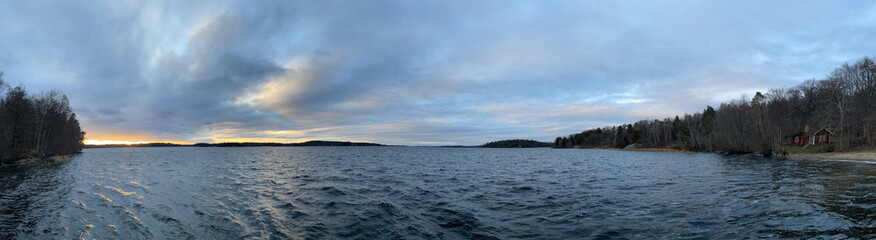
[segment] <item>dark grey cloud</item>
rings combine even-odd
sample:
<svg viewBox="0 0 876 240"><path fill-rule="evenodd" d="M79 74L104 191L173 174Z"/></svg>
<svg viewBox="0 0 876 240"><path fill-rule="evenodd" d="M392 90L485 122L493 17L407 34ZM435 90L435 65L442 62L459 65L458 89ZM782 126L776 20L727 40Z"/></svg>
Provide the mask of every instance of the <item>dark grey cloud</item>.
<svg viewBox="0 0 876 240"><path fill-rule="evenodd" d="M474 144L496 139L526 137L542 140L588 128L652 118L662 118L701 110L704 106L773 87L792 86L808 78L822 76L841 63L872 54L876 9L871 2L651 1L626 2L532 1L169 1L130 2L108 1L78 2L14 1L0 3L0 67L10 82L26 84L31 90L60 89L69 95L91 139L197 141L250 140L296 141L304 139L354 140L406 144Z"/></svg>

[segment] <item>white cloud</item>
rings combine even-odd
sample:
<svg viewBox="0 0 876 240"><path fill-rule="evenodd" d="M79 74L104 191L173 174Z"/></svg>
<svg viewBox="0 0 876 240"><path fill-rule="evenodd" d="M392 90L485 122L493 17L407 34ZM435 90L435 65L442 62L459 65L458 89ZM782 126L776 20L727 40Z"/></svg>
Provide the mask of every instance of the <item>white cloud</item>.
<svg viewBox="0 0 876 240"><path fill-rule="evenodd" d="M59 88L68 94L91 138L121 140L123 134L148 140L213 141L220 139L325 139L416 143L477 144L502 138L537 138L543 140L589 128L698 111L709 105L773 87L788 87L811 77L820 77L836 66L876 51L873 2L820 3L774 2L743 4L735 1L591 2L569 1L532 2L519 1L473 4L451 1L417 2L401 1L367 2L297 1L252 3L248 2L179 1L163 2L76 2L0 1L0 66L10 83L25 83L31 91ZM98 112L121 112L110 116Z"/></svg>

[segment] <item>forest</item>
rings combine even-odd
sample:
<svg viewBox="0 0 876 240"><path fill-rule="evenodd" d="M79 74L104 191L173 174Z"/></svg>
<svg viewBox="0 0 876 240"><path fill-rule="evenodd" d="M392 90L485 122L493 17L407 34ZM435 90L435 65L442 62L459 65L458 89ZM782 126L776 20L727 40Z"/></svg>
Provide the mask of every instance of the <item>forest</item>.
<svg viewBox="0 0 876 240"><path fill-rule="evenodd" d="M823 128L832 132L831 144L822 151L847 151L859 149L871 149L876 147L876 65L872 58L866 57L854 63L841 65L822 78L808 80L795 87L770 89L764 93L758 92L751 97L746 96L721 104L717 109L708 105L702 112L671 118L638 121L634 123L593 129L555 139L555 146L561 148L621 148L633 144L654 148L670 148L683 150L734 153L761 153L767 156L788 151L790 139L800 134L808 125L817 130Z"/></svg>
<svg viewBox="0 0 876 240"><path fill-rule="evenodd" d="M0 165L21 159L40 158L77 153L81 151L84 135L75 114L70 107L68 98L59 91L48 91L30 95L23 86L11 87L4 83L2 71L0 74Z"/></svg>

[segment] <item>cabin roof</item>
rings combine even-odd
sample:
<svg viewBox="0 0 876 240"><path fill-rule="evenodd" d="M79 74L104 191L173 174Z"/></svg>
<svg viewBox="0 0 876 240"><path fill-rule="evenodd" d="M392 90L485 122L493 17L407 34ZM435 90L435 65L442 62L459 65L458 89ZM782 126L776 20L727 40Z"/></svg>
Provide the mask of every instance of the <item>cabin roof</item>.
<svg viewBox="0 0 876 240"><path fill-rule="evenodd" d="M811 130L807 132L803 131L798 134L797 136L813 136L817 133L823 130L826 131L827 131L827 133L832 135L833 133L827 127L823 127L816 130Z"/></svg>
<svg viewBox="0 0 876 240"><path fill-rule="evenodd" d="M823 130L828 132L828 134L832 134L832 132L828 129L825 127L822 128L817 131L813 132L813 135Z"/></svg>

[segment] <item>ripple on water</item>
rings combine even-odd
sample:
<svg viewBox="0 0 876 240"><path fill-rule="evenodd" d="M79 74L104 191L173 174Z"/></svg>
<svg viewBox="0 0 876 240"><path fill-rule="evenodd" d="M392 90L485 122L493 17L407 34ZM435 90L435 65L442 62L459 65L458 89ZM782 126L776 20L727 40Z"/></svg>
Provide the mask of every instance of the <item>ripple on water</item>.
<svg viewBox="0 0 876 240"><path fill-rule="evenodd" d="M748 156L544 149L499 150L495 149L394 148L277 147L273 148L154 148L90 149L66 162L42 162L0 168L0 239L14 238L217 239L549 239L624 239L771 238L876 239L876 170L871 165L851 162L795 160L777 161Z"/></svg>

